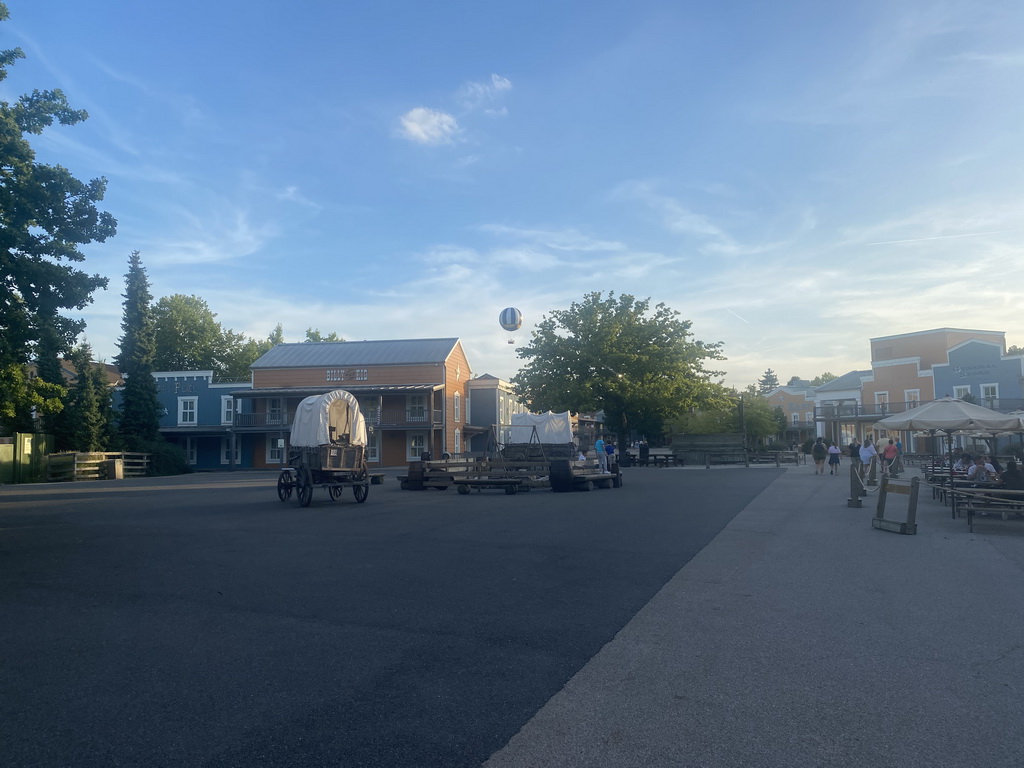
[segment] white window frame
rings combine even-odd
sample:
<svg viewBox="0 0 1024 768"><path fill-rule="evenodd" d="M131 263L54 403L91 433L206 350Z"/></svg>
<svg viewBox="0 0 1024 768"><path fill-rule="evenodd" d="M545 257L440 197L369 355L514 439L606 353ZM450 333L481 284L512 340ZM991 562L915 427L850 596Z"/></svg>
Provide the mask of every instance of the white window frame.
<svg viewBox="0 0 1024 768"><path fill-rule="evenodd" d="M981 395L980 400L981 404L992 409L998 408L999 404L999 383L985 383L980 385L980 391ZM986 390L990 390L992 394L986 394Z"/></svg>
<svg viewBox="0 0 1024 768"><path fill-rule="evenodd" d="M276 425L283 424L283 404L281 398L267 398L266 424L271 425Z"/></svg>
<svg viewBox="0 0 1024 768"><path fill-rule="evenodd" d="M799 413L794 412L791 416L791 425L794 427L798 427L800 423L800 417Z"/></svg>
<svg viewBox="0 0 1024 768"><path fill-rule="evenodd" d="M220 463L223 465L231 465L231 460L230 451L231 437L222 437L220 445ZM235 466L240 466L240 440L235 440L234 462Z"/></svg>
<svg viewBox="0 0 1024 768"><path fill-rule="evenodd" d="M920 403L920 389L910 389L908 390L904 390L904 402L908 404L908 408L918 407L915 405L909 405L912 403L916 404Z"/></svg>
<svg viewBox="0 0 1024 768"><path fill-rule="evenodd" d="M454 429L454 453L458 454L462 453L462 448L461 433L459 429Z"/></svg>
<svg viewBox="0 0 1024 768"><path fill-rule="evenodd" d="M367 462L376 463L380 462L380 434L374 431L369 434L365 450L365 458Z"/></svg>
<svg viewBox="0 0 1024 768"><path fill-rule="evenodd" d="M281 438L267 436L266 442L265 459L267 464L282 464L284 461L284 448L279 448L275 447L277 440Z"/></svg>
<svg viewBox="0 0 1024 768"><path fill-rule="evenodd" d="M813 411L809 411L804 414L805 418L805 423L810 424L814 423L814 415Z"/></svg>
<svg viewBox="0 0 1024 768"><path fill-rule="evenodd" d="M427 450L427 444L428 437L426 432L408 432L406 439L407 460L418 460L421 454Z"/></svg>
<svg viewBox="0 0 1024 768"><path fill-rule="evenodd" d="M182 397L177 398L178 407L177 414L177 426L195 426L198 422L198 397L194 396Z"/></svg>
<svg viewBox="0 0 1024 768"><path fill-rule="evenodd" d="M221 425L230 425L234 423L235 404L235 400L233 396L225 395L221 397Z"/></svg>
<svg viewBox="0 0 1024 768"><path fill-rule="evenodd" d="M453 416L455 423L459 423L461 419L461 396L459 392L455 392L453 396Z"/></svg>
<svg viewBox="0 0 1024 768"><path fill-rule="evenodd" d="M428 412L427 411L427 399L425 394L410 394L406 396L406 411L407 421L412 422L427 421Z"/></svg>
<svg viewBox="0 0 1024 768"><path fill-rule="evenodd" d="M962 399L966 395L971 395L971 385L958 385L953 387L953 397L957 399Z"/></svg>

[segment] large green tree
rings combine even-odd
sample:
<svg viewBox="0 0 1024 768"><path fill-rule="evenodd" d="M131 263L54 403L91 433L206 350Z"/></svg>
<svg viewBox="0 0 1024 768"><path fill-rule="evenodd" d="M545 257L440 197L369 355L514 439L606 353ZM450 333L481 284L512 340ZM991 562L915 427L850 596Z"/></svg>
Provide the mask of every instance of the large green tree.
<svg viewBox="0 0 1024 768"><path fill-rule="evenodd" d="M679 313L660 303L652 308L649 299L639 300L628 294L591 292L565 310L553 310L541 320L527 345L516 350L519 358L528 361L512 380L519 396L535 410L586 412L604 410L606 422L623 440L627 440L632 429L646 434L660 434L665 420L694 407L716 408L724 403L725 391L711 380L721 373L704 368L709 361L723 360L720 343L705 343L692 338L690 321L679 319Z"/></svg>
<svg viewBox="0 0 1024 768"><path fill-rule="evenodd" d="M0 379L17 389L0 388L0 416L8 428L30 425L25 409L50 399L25 377L12 371L30 361L43 335L50 334L61 352L67 352L84 326L84 321L63 315L68 310L79 310L91 302L94 291L106 285L106 278L84 272L73 265L85 259L78 246L108 238L116 232L116 222L111 215L98 210L96 204L103 199L107 181L101 178L82 183L62 166L39 163L27 136L38 135L55 122L69 127L88 118L85 111L72 109L61 90L35 90L14 102L0 101L0 294ZM20 48L0 50L0 80L7 78L9 68L25 55ZM7 6L0 1L0 22L9 17Z"/></svg>
<svg viewBox="0 0 1024 768"><path fill-rule="evenodd" d="M177 294L161 298L153 307L154 347L153 370L168 371L211 370L220 376L226 351L224 331L205 301L197 296Z"/></svg>
<svg viewBox="0 0 1024 768"><path fill-rule="evenodd" d="M119 341L120 351L116 361L125 382L122 392L120 432L125 448L132 450L146 450L159 436L160 408L155 380L152 375L155 350L155 337L152 307L152 299L147 275L138 250L130 255L123 303L122 336Z"/></svg>

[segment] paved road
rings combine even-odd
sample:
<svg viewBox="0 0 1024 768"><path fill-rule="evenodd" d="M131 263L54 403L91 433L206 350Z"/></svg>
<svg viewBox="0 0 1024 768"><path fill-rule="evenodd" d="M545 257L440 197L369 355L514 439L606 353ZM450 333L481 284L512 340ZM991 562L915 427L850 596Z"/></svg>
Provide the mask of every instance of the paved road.
<svg viewBox="0 0 1024 768"><path fill-rule="evenodd" d="M499 749L752 499L781 473L776 469L698 471L635 469L621 489L569 494L540 491L509 497L501 493L403 492L393 483L372 487L368 502L328 501L319 489L310 508L278 502L271 475L245 473L0 489L0 764L23 766L477 766Z"/></svg>

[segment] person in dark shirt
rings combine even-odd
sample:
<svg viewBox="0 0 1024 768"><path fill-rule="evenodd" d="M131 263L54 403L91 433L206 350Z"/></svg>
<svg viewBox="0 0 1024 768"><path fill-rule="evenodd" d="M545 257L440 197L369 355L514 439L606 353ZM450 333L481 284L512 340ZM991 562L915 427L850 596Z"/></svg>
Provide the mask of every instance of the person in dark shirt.
<svg viewBox="0 0 1024 768"><path fill-rule="evenodd" d="M1005 469L1001 474L1001 487L1010 490L1020 490L1024 491L1024 473L1022 473L1014 459L1009 459Z"/></svg>

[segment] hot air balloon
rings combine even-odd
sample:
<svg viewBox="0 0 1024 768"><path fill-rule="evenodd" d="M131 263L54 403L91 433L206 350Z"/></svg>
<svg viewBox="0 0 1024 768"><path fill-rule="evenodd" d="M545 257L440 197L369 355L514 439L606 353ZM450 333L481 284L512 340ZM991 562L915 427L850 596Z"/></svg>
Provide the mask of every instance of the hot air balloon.
<svg viewBox="0 0 1024 768"><path fill-rule="evenodd" d="M509 307L502 310L499 316L499 322L502 328L509 333L508 344L515 343L511 334L522 326L522 314L517 308Z"/></svg>

